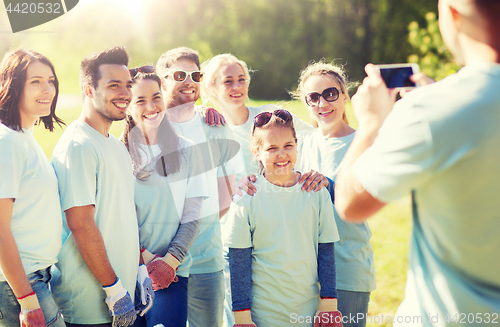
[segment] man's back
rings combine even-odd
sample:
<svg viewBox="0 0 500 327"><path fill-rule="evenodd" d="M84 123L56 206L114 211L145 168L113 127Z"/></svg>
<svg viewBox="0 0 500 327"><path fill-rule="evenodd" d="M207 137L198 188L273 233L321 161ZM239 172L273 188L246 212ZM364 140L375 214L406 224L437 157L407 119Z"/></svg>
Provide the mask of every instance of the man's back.
<svg viewBox="0 0 500 327"><path fill-rule="evenodd" d="M496 233L500 228L499 209L497 197L500 192L500 153L498 149L500 141L500 65L481 63L469 65L456 74L442 81L413 91L397 104L379 132L379 136L362 157L365 163L371 161L376 170L369 173L363 173L359 166L355 172L369 193L384 202L390 202L412 190L414 223L408 280L405 301L397 314L404 316L414 314L420 315L418 307L423 308L422 318L426 324L426 315L439 316L439 321L445 322L446 315L450 321L456 313L488 313L500 312L500 261L497 260L500 240Z"/></svg>

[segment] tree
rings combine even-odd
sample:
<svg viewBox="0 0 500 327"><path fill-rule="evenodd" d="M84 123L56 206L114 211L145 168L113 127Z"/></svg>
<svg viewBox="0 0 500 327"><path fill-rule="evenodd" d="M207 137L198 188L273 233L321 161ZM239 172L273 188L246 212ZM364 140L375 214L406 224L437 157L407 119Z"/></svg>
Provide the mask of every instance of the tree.
<svg viewBox="0 0 500 327"><path fill-rule="evenodd" d="M409 31L408 39L413 48L415 53L409 56L409 62L418 63L422 72L435 79L439 80L458 71L460 67L454 60L452 55L446 47L441 37L438 24L435 13L431 12L426 15L426 27L421 28L417 22L411 22L408 27Z"/></svg>

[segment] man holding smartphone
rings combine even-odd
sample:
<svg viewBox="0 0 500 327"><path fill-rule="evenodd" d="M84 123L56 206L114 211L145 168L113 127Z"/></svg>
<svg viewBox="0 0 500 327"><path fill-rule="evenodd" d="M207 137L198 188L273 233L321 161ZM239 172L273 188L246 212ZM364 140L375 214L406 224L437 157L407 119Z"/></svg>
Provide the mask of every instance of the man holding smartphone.
<svg viewBox="0 0 500 327"><path fill-rule="evenodd" d="M371 64L366 67L367 77L353 98L353 107L359 123L355 138L344 159L344 163L336 181L336 206L340 216L349 221L363 221L383 207L386 203L394 201L408 193L412 193L413 225L412 242L405 298L394 318L394 325L405 324L444 326L452 323L486 325L500 321L500 262L497 258L500 250L500 220L497 196L500 192L500 153L497 148L500 143L500 29L500 2L484 0L439 0L439 25L444 40L457 61L466 66L459 72L438 82L412 91L401 100L391 112L397 91L386 87L377 68Z"/></svg>

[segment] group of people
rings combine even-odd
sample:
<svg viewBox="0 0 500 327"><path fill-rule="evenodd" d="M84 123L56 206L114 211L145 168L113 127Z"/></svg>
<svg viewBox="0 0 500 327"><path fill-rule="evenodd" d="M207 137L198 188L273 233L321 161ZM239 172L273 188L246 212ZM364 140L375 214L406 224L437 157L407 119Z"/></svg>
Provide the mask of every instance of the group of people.
<svg viewBox="0 0 500 327"><path fill-rule="evenodd" d="M397 90L388 90L374 65L366 66L367 76L352 101L359 129L350 127L345 112L350 84L341 68L323 61L309 64L300 74L298 88L292 95L306 104L315 128L284 109L273 106L246 107L251 76L246 63L229 54L218 55L201 64L196 50L181 47L165 52L155 64L129 69L127 52L120 46L87 56L81 63L80 76L83 104L80 117L66 128L49 162L33 136L33 126L42 124L51 131L62 123L55 111L60 86L52 63L40 53L19 49L6 53L0 65L0 326L138 326L274 326L365 326L371 290L375 289L374 261L366 219L386 204L408 193L412 194L414 226L406 295L394 323L409 324L405 317L422 317L413 324L440 326L461 321L461 313L478 325L497 323L500 310L500 264L495 259L500 243L494 232L500 227L494 197L500 191L499 156L495 149L500 136L495 124L500 122L500 56L497 15L500 7L494 0L439 0L440 29L450 50L466 67L451 77L408 93L392 110ZM120 140L108 133L113 121L126 120ZM221 114L195 105L201 93L204 102L212 104ZM227 126L211 126L207 120L227 121Z"/></svg>

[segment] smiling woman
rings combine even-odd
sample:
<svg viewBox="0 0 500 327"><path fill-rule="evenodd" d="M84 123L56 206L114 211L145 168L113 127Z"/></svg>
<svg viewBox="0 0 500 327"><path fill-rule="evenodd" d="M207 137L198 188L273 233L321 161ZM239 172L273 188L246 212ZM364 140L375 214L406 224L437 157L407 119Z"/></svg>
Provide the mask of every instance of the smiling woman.
<svg viewBox="0 0 500 327"><path fill-rule="evenodd" d="M202 162L198 148L190 141L176 135L165 115L165 107L161 91L161 80L156 74L139 72L133 76L132 100L127 112L126 124L122 139L130 154L135 177L135 201L143 259L153 283L155 298L152 308L137 319L135 326L140 327L154 326L160 324L176 327L186 326L187 316L187 285L192 258L188 251L196 236L200 225L200 211L203 198L207 195L204 174L199 174Z"/></svg>
<svg viewBox="0 0 500 327"><path fill-rule="evenodd" d="M61 315L48 287L51 266L56 262L61 245L62 218L60 208L57 178L53 169L33 135L33 128L36 123L42 121L46 129L53 130L54 122L62 122L55 114L58 91L58 82L53 66L46 57L37 52L19 49L8 52L0 64L0 135L0 234L0 314L2 325L7 327L23 325L31 326L51 323L55 327L65 326Z"/></svg>

